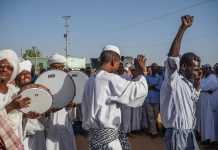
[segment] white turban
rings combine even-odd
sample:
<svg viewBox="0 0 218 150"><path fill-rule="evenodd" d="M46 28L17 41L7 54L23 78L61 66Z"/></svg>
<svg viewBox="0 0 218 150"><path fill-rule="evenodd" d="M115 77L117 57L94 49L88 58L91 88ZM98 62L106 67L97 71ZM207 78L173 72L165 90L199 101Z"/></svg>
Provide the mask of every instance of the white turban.
<svg viewBox="0 0 218 150"><path fill-rule="evenodd" d="M17 55L13 50L9 49L2 49L4 50L0 50L0 61L6 59L13 68L13 70L10 80L7 82L9 83L14 80L17 75L19 68L19 60Z"/></svg>
<svg viewBox="0 0 218 150"><path fill-rule="evenodd" d="M120 51L118 47L113 45L105 45L102 50L102 52L105 51L110 50L115 52L120 55Z"/></svg>
<svg viewBox="0 0 218 150"><path fill-rule="evenodd" d="M19 69L18 74L19 74L23 71L25 70L31 72L32 66L32 65L31 61L27 60L21 60L19 63Z"/></svg>
<svg viewBox="0 0 218 150"><path fill-rule="evenodd" d="M209 64L205 64L204 63L203 68L210 68L213 67Z"/></svg>
<svg viewBox="0 0 218 150"><path fill-rule="evenodd" d="M49 67L51 64L58 63L64 64L67 63L67 60L65 56L61 55L57 54L59 53L55 53L51 55L48 59L47 65L48 63Z"/></svg>

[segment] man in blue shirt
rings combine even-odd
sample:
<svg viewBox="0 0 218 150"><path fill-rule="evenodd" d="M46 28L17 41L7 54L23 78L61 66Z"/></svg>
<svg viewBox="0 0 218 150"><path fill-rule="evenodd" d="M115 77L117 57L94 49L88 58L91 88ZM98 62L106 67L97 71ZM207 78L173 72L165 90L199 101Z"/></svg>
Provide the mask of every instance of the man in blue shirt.
<svg viewBox="0 0 218 150"><path fill-rule="evenodd" d="M162 78L159 74L158 76L158 65L155 63L154 62L151 66L152 74L147 76L146 78L148 85L149 90L148 91L148 95L146 99L146 104L145 104L148 115L149 125L149 133L151 134L151 138L156 138L158 134L157 125L157 119L159 111L160 103L160 90L162 82Z"/></svg>

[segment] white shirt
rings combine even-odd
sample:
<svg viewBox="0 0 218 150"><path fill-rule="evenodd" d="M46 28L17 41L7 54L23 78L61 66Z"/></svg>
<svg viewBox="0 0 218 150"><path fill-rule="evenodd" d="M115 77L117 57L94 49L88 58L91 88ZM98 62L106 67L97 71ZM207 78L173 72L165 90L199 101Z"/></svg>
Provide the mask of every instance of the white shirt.
<svg viewBox="0 0 218 150"><path fill-rule="evenodd" d="M138 81L128 81L124 79L118 75L101 70L96 76L92 76L87 82L84 90L82 102L83 124L83 128L88 129L90 128L99 129L109 128L118 129L121 123L121 112L119 103L125 105L129 105L127 104L133 103L134 99L136 102L139 98L142 102L147 95L148 89L147 83L144 77L140 76Z"/></svg>
<svg viewBox="0 0 218 150"><path fill-rule="evenodd" d="M215 75L213 74L211 74L207 77L203 77L201 80L201 85L202 91L206 91L210 90L215 91L217 87L217 79Z"/></svg>
<svg viewBox="0 0 218 150"><path fill-rule="evenodd" d="M187 129L193 129L195 125L195 112L196 108L195 107L195 103L198 99L200 92L196 91L196 90L190 82L181 75L179 73L179 58L177 57L175 58L169 57L165 63L165 68L164 81L163 81L160 93L160 111L162 120L165 127L166 128Z"/></svg>
<svg viewBox="0 0 218 150"><path fill-rule="evenodd" d="M17 136L21 139L22 142L23 140L23 134L22 123L23 113L22 113L18 110L12 110L11 112L7 113L5 107L6 106L13 100L17 97L17 94L18 90L14 85L8 84L7 83L8 90L9 91L5 94L1 96L0 103L0 109L2 109L6 115L9 122L9 123Z"/></svg>

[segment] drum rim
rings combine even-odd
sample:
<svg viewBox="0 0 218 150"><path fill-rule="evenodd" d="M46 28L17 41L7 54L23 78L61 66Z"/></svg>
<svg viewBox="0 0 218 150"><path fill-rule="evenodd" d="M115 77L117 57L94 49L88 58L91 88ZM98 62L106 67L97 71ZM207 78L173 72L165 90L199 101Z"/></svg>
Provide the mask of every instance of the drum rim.
<svg viewBox="0 0 218 150"><path fill-rule="evenodd" d="M29 84L19 89L21 90L18 92L18 95L20 95L20 93L26 90L31 88L35 88L42 89L46 91L51 95L52 95L51 91L45 86L40 84L34 84L36 83L32 84ZM31 85L35 85L32 87L30 87ZM33 87L35 86L36 86L38 87Z"/></svg>
<svg viewBox="0 0 218 150"><path fill-rule="evenodd" d="M77 70L72 70L68 72L69 75L72 79L72 75L69 74L72 72L79 72L83 74L84 75L89 79L89 76L85 73L83 71Z"/></svg>
<svg viewBox="0 0 218 150"><path fill-rule="evenodd" d="M33 89L37 89L43 91L47 93L51 96L51 101L52 99L51 103L50 107L49 107L50 109L53 105L53 95L50 94L52 93L48 93L50 92L42 88L38 88L34 87L32 88L27 88L21 92L20 92L18 96L20 96L20 94L24 91L25 91ZM23 109L19 109L22 113L26 114L29 112L25 112L22 110L26 108L22 108ZM45 112L41 113L40 114L40 115L43 114L48 110L49 110L48 108ZM27 108L29 107L25 107Z"/></svg>

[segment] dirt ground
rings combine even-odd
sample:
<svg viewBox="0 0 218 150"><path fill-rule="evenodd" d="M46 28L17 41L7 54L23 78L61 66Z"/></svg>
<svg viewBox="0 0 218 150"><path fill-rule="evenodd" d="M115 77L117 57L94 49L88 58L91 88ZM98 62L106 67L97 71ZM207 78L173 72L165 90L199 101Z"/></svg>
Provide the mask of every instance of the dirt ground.
<svg viewBox="0 0 218 150"><path fill-rule="evenodd" d="M129 140L131 144L132 150L146 150L144 149L151 150L164 150L164 141L162 137L157 137L156 139L152 139L149 137L144 136L146 135L138 135L134 134L135 138L129 138ZM88 138L83 137L85 136L78 135L76 136L77 148L79 150L87 150L88 148Z"/></svg>
<svg viewBox="0 0 218 150"><path fill-rule="evenodd" d="M164 140L163 137L160 136L154 139L152 139L148 136L144 134L145 135L142 135L134 134L135 138L129 138L129 140L131 144L132 150L164 150L166 149L164 144ZM78 135L76 136L77 150L88 150L88 138L81 135ZM207 150L202 148L204 147L204 146L199 144L200 149L203 150ZM212 150L214 149L209 149Z"/></svg>

